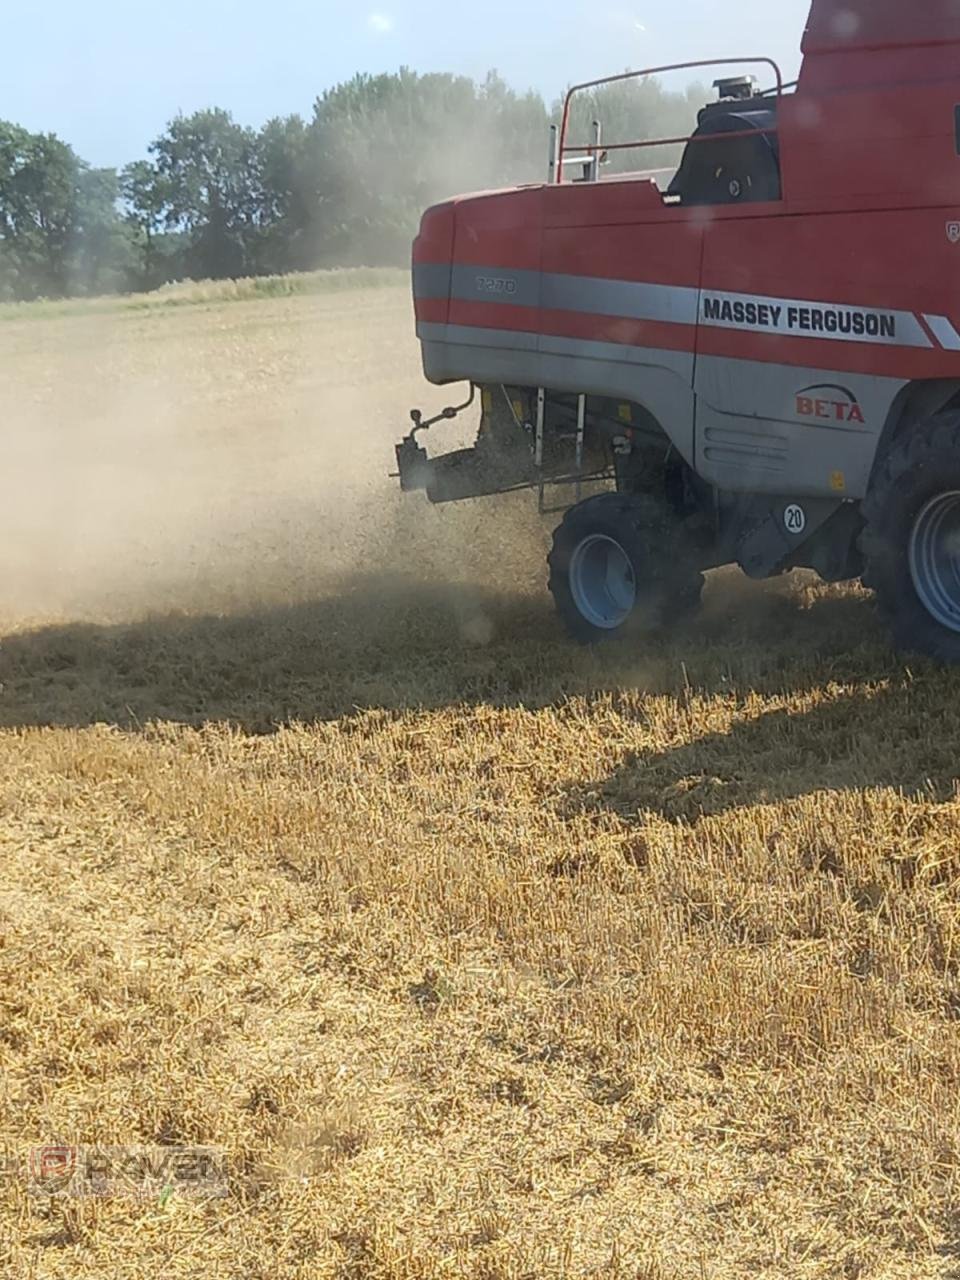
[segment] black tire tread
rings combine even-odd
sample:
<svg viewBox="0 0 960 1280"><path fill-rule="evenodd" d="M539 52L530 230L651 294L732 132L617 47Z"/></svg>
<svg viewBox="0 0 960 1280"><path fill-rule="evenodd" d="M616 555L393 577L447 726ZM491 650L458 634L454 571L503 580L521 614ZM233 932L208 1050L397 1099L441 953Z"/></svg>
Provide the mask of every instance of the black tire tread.
<svg viewBox="0 0 960 1280"><path fill-rule="evenodd" d="M642 568L642 579L649 598L655 600L657 620L660 625L668 625L688 615L699 606L705 580L697 562L695 551L678 518L666 502L649 495L634 495L610 492L588 498L567 512L556 532L548 560L550 589L561 617L573 637L582 643L593 643L639 629L636 620L607 635L597 630L580 615L570 597L567 574L570 548L604 522L610 522L628 543L636 566Z"/></svg>
<svg viewBox="0 0 960 1280"><path fill-rule="evenodd" d="M865 525L859 544L866 562L863 584L875 593L880 612L892 628L898 649L908 652L919 652L946 664L960 663L960 636L947 630L928 615L914 590L907 559L909 517L922 499L926 487L954 474L960 487L960 411L949 411L911 428L908 436L894 445L878 465L862 509Z"/></svg>

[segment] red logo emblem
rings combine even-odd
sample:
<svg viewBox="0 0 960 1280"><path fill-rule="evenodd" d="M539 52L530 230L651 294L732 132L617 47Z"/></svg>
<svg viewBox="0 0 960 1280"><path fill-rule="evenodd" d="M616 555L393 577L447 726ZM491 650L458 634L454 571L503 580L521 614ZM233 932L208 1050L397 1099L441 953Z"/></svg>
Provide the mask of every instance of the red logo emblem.
<svg viewBox="0 0 960 1280"><path fill-rule="evenodd" d="M823 384L809 387L796 394L796 413L798 417L826 422L865 425L865 419L862 408L856 395L847 388L832 384Z"/></svg>
<svg viewBox="0 0 960 1280"><path fill-rule="evenodd" d="M30 1152L30 1171L34 1179L41 1182L66 1181L71 1177L76 1167L77 1159L77 1149L71 1146L61 1145L48 1145L35 1148Z"/></svg>

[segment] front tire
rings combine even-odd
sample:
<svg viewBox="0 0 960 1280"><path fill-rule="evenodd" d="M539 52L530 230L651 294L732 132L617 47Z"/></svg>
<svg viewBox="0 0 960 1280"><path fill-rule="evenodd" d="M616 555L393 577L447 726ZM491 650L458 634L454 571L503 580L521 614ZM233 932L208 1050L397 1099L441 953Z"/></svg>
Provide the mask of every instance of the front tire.
<svg viewBox="0 0 960 1280"><path fill-rule="evenodd" d="M880 466L863 509L866 525L861 544L867 563L864 584L875 591L882 611L890 620L898 649L921 653L946 664L960 664L960 414L951 413L912 428L909 437L894 447Z"/></svg>
<svg viewBox="0 0 960 1280"><path fill-rule="evenodd" d="M557 530L549 559L550 575L549 586L561 618L571 635L582 644L595 644L629 633L649 633L678 619L698 607L704 583L694 552L675 515L666 504L648 497L609 493L591 498L570 510Z"/></svg>

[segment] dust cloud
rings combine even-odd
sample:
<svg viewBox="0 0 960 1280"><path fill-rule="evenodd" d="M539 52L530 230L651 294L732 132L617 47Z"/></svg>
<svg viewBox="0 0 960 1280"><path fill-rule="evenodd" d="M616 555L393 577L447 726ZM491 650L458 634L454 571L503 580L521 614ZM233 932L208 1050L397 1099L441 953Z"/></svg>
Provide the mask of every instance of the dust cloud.
<svg viewBox="0 0 960 1280"><path fill-rule="evenodd" d="M0 506L0 621L6 631L72 621L123 623L158 614L229 615L306 602L337 593L422 582L448 587L464 639L477 644L492 637L494 622L471 603L472 583L510 593L542 589L544 533L528 496L433 510L421 495L402 496L389 474L394 468L393 445L408 428L411 405L433 410L456 399L460 388L432 389L422 380L408 291L400 287L270 301L210 303L167 311L95 311L59 316L32 310L0 323L0 430L3 442L4 501ZM433 448L457 447L476 424L472 419L438 434Z"/></svg>

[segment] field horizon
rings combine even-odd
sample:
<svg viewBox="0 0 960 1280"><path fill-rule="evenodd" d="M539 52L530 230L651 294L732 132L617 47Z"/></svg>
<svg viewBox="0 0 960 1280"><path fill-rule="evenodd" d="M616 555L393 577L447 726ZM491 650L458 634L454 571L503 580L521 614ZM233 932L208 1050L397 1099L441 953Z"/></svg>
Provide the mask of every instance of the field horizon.
<svg viewBox="0 0 960 1280"><path fill-rule="evenodd" d="M960 803L957 790L960 673L896 657L868 593L795 575L760 587L727 570L710 576L702 618L644 643L580 650L564 637L544 588L548 527L525 495L441 510L395 492L392 449L415 405L436 410L452 397L421 382L408 289L361 279L348 288L278 287L247 298L198 294L199 305L56 308L2 317L0 379L9 496L0 511L0 846L0 1152L0 1274L31 1280L225 1277L231 1280L511 1280L548 1278L942 1280L960 1276ZM227 1195L77 1198L37 1195L23 1169L42 1145L222 1148Z"/></svg>

